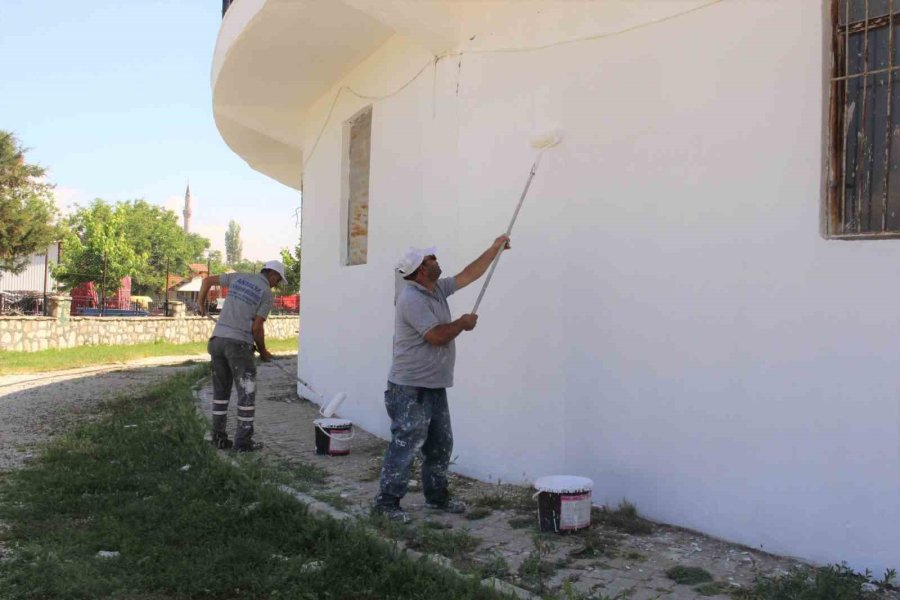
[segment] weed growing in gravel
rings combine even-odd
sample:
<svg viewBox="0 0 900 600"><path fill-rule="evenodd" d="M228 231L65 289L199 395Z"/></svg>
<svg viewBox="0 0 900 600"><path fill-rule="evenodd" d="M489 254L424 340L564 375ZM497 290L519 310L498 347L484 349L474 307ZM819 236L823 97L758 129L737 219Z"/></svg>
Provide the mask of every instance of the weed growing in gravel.
<svg viewBox="0 0 900 600"><path fill-rule="evenodd" d="M704 569L697 567L692 567L679 565L669 569L665 572L666 576L679 584L688 585L693 585L713 581L712 575Z"/></svg>
<svg viewBox="0 0 900 600"><path fill-rule="evenodd" d="M541 597L545 600L626 600L629 596L629 592L625 591L615 596L608 596L601 593L588 593L577 590L574 586L572 581L566 580L562 585L560 589L554 593L546 593Z"/></svg>
<svg viewBox="0 0 900 600"><path fill-rule="evenodd" d="M651 523L640 517L635 506L627 501L623 500L615 510L608 507L596 507L592 509L592 517L594 522L614 528L629 534L650 534L653 530Z"/></svg>
<svg viewBox="0 0 900 600"><path fill-rule="evenodd" d="M597 530L592 529L580 537L581 546L571 551L568 555L572 558L586 558L602 556L613 557L617 555L616 549L618 542L614 536L604 534Z"/></svg>
<svg viewBox="0 0 900 600"><path fill-rule="evenodd" d="M297 460L277 460L272 462L273 470L272 476L274 481L295 487L299 489L304 489L308 488L309 484L321 484L325 482L327 477L327 472L320 467Z"/></svg>
<svg viewBox="0 0 900 600"><path fill-rule="evenodd" d="M474 507L465 514L465 518L469 520L478 520L483 519L493 513L492 509L485 507Z"/></svg>
<svg viewBox="0 0 900 600"><path fill-rule="evenodd" d="M450 523L433 520L427 520L421 523L420 527L424 529L439 530L444 530L451 529L454 527Z"/></svg>
<svg viewBox="0 0 900 600"><path fill-rule="evenodd" d="M466 531L446 531L453 526L434 520L430 520L412 525L394 522L381 515L374 515L369 518L369 522L382 534L386 537L404 542L408 548L424 553L435 553L454 560L464 559L481 544L481 540L471 535Z"/></svg>
<svg viewBox="0 0 900 600"><path fill-rule="evenodd" d="M379 456L379 458L371 460L360 480L366 482L379 480L382 467L382 460Z"/></svg>
<svg viewBox="0 0 900 600"><path fill-rule="evenodd" d="M508 520L508 524L514 529L520 529L537 526L537 522L536 518L532 516L517 516L519 517L514 517Z"/></svg>
<svg viewBox="0 0 900 600"><path fill-rule="evenodd" d="M534 548L520 566L518 573L525 585L540 594L544 593L547 580L556 572L558 565L554 562L546 560L548 556L552 551L552 545L545 541L539 536L535 536L533 539Z"/></svg>
<svg viewBox="0 0 900 600"><path fill-rule="evenodd" d="M726 594L729 590L731 586L718 582L710 582L693 587L695 592L702 596L713 596Z"/></svg>
<svg viewBox="0 0 900 600"><path fill-rule="evenodd" d="M536 510L537 504L530 489L513 486L505 486L499 484L488 493L483 493L474 499L472 503L474 506L489 508L495 510L514 510L522 512L528 511L529 512Z"/></svg>
<svg viewBox="0 0 900 600"><path fill-rule="evenodd" d="M452 532L438 531L422 528L415 538L407 541L407 547L425 553L436 553L451 559L457 559L462 558L479 546L480 540L465 531Z"/></svg>
<svg viewBox="0 0 900 600"><path fill-rule="evenodd" d="M874 580L870 572L860 573L855 572L844 564L814 569L792 569L788 574L777 577L764 577L757 580L753 588L732 592L732 596L741 600L872 600L877 597L876 590L891 590L896 589L893 583L896 571L889 569L881 580Z"/></svg>
<svg viewBox="0 0 900 600"><path fill-rule="evenodd" d="M501 579L509 576L509 565L506 559L502 556L494 552L491 557L487 562L481 564L477 569L478 575L482 579L491 577Z"/></svg>

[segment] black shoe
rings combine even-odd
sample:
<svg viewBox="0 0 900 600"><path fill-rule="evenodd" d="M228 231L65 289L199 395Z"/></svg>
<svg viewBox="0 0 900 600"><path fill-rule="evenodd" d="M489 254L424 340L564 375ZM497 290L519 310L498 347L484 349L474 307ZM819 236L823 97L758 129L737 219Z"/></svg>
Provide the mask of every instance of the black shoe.
<svg viewBox="0 0 900 600"><path fill-rule="evenodd" d="M233 446L233 442L228 439L227 435L214 434L212 438L211 443L216 449L223 450L231 449Z"/></svg>
<svg viewBox="0 0 900 600"><path fill-rule="evenodd" d="M263 444L259 442L251 442L253 441L239 445L234 445L232 449L236 452L244 453L253 452L263 449Z"/></svg>

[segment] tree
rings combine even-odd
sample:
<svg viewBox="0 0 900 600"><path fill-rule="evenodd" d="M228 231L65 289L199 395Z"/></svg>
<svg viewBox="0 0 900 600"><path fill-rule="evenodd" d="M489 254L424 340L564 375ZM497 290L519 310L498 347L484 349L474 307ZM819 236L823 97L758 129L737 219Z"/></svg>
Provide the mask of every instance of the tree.
<svg viewBox="0 0 900 600"><path fill-rule="evenodd" d="M86 281L102 282L102 260L105 255L107 263L107 282L117 281L126 274L132 276L132 292L143 295L153 295L165 289L167 273L188 274L188 263L203 261L210 244L209 240L195 234L186 234L178 224L177 216L173 211L150 204L144 200L122 201L113 205L98 199L87 207L81 207L64 222L70 230L65 239L61 264L57 272L65 286L72 287ZM110 258L127 271L110 271Z"/></svg>
<svg viewBox="0 0 900 600"><path fill-rule="evenodd" d="M19 273L24 269L30 256L35 252L45 250L48 244L58 238L59 233L55 224L57 212L52 196L52 185L42 181L46 169L36 165L25 162L24 150L12 133L0 130L0 271Z"/></svg>
<svg viewBox="0 0 900 600"><path fill-rule="evenodd" d="M237 272L248 273L259 273L263 267L264 263L263 261L256 261L247 259L245 260L241 260L229 266Z"/></svg>
<svg viewBox="0 0 900 600"><path fill-rule="evenodd" d="M225 272L227 264L224 261L223 253L218 250L211 250L208 254L207 261L209 265L209 270L210 274L219 274Z"/></svg>
<svg viewBox="0 0 900 600"><path fill-rule="evenodd" d="M241 262L242 255L242 243L240 237L240 226L234 220L230 220L225 236L225 241L226 259L228 264L234 266Z"/></svg>
<svg viewBox="0 0 900 600"><path fill-rule="evenodd" d="M66 288L70 289L81 283L93 281L102 284L101 292L104 297L110 292L118 290L122 278L135 272L139 264L147 261L147 255L136 253L128 239L124 214L97 198L89 207L79 207L64 223L67 232L64 237L60 263L53 271L54 277Z"/></svg>
<svg viewBox="0 0 900 600"><path fill-rule="evenodd" d="M204 256L210 244L209 240L195 234L186 234L178 222L177 216L174 212L139 199L116 204L114 212L122 217L125 224L126 238L136 255L145 257L131 274L133 290L139 294L154 294L164 289L166 272L186 274L190 262L205 262Z"/></svg>
<svg viewBox="0 0 900 600"><path fill-rule="evenodd" d="M295 247L293 256L289 248L283 248L280 250L281 258L285 266L285 272L286 280L285 287L292 293L298 293L301 283L301 244L299 240Z"/></svg>

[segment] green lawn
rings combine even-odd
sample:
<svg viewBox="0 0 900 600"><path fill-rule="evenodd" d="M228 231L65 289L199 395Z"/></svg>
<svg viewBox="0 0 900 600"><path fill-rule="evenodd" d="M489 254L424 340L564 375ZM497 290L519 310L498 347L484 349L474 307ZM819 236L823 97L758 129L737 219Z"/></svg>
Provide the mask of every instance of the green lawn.
<svg viewBox="0 0 900 600"><path fill-rule="evenodd" d="M476 577L464 579L429 563L399 557L388 543L371 535L358 524L345 524L308 514L307 508L273 486L284 477L322 477L313 469L288 472L267 467L258 456L223 456L202 439L207 425L195 409L190 387L207 371L205 365L147 392L143 399L123 399L105 407L104 416L59 439L27 468L0 477L0 543L12 551L0 563L0 599L262 599L498 599L503 597L480 586Z"/></svg>
<svg viewBox="0 0 900 600"><path fill-rule="evenodd" d="M202 354L206 353L206 341L186 344L156 343L122 346L87 346L58 350L48 350L36 352L16 352L0 351L0 375L60 370L109 364L150 357ZM272 352L297 352L297 338L267 340L267 348Z"/></svg>

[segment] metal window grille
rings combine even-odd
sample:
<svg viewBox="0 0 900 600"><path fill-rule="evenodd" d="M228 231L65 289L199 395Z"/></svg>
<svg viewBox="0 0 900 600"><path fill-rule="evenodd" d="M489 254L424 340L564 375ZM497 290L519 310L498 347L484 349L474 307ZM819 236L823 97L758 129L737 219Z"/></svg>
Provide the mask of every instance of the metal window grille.
<svg viewBox="0 0 900 600"><path fill-rule="evenodd" d="M831 0L832 39L831 92L829 118L830 140L828 161L827 236L839 238L883 238L900 237L900 123L896 123L900 114L900 86L895 84L900 63L897 38L900 33L900 16L895 12L900 6L900 0Z"/></svg>

